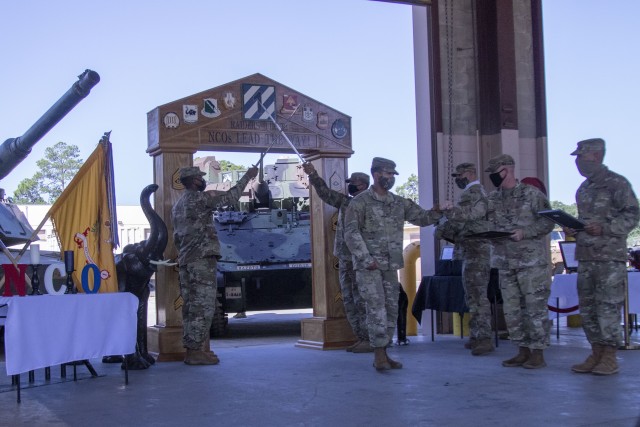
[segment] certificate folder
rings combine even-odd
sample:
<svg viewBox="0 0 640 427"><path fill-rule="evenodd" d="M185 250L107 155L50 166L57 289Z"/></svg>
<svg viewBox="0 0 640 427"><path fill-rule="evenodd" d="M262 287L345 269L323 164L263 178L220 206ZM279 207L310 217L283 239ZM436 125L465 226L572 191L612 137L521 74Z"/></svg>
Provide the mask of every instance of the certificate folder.
<svg viewBox="0 0 640 427"><path fill-rule="evenodd" d="M545 217L562 226L570 228L577 230L583 230L585 225L583 222L571 215L561 210L554 209L552 210L547 210L539 211L538 214Z"/></svg>

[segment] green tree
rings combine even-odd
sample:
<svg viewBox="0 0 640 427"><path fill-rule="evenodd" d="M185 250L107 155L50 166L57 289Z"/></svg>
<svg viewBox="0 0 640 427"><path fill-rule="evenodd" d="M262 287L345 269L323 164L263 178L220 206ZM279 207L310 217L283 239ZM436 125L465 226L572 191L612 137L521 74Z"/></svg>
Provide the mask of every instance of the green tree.
<svg viewBox="0 0 640 427"><path fill-rule="evenodd" d="M419 189L418 178L416 174L411 174L408 179L407 182L397 187L396 193L401 196L412 200L416 203L419 203Z"/></svg>
<svg viewBox="0 0 640 427"><path fill-rule="evenodd" d="M79 156L79 148L74 145L69 145L63 142L58 142L52 147L48 147L45 151L44 158L37 161L36 164L39 169L32 178L28 178L21 181L18 185L18 189L14 194L14 200L27 200L31 203L37 204L40 199L44 203L44 195L47 195L47 203L53 203L59 196L76 174L84 162Z"/></svg>
<svg viewBox="0 0 640 427"><path fill-rule="evenodd" d="M555 209L561 210L573 216L577 216L577 207L576 203L569 205L559 201L551 201L550 203L552 208Z"/></svg>
<svg viewBox="0 0 640 427"><path fill-rule="evenodd" d="M13 202L19 204L46 204L46 201L42 197L39 191L40 184L35 176L32 178L27 178L21 181L18 185L17 189L14 193Z"/></svg>
<svg viewBox="0 0 640 427"><path fill-rule="evenodd" d="M245 170L248 168L246 167L241 165L237 165L233 163L226 160L221 160L219 161L220 167L222 172L237 170Z"/></svg>

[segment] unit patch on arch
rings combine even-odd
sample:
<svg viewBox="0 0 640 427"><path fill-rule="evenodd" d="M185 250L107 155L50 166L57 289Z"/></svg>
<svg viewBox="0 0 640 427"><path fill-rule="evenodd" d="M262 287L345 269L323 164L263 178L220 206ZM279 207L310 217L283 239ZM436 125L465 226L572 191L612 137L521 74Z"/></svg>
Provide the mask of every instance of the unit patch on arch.
<svg viewBox="0 0 640 427"><path fill-rule="evenodd" d="M243 118L246 120L270 120L269 117L273 115L275 111L276 105L275 87L270 85L247 84L243 84L242 87L243 94L242 98L243 102Z"/></svg>

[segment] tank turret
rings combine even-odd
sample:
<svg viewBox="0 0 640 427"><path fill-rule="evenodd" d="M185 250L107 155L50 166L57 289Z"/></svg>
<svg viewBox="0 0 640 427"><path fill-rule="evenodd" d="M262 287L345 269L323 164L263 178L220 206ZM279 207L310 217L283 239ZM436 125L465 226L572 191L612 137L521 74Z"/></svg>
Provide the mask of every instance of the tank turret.
<svg viewBox="0 0 640 427"><path fill-rule="evenodd" d="M253 311L310 308L312 303L310 216L309 207L309 186L307 178L297 158L278 158L274 164L265 165L259 178L249 182L238 204L226 207L214 213L214 222L220 244L221 256L217 264L218 305L210 332L215 336L224 335L227 324L227 313ZM244 175L245 170L220 171L219 165L212 156L197 160L193 163L208 174L209 182L206 190L227 191Z"/></svg>
<svg viewBox="0 0 640 427"><path fill-rule="evenodd" d="M91 89L101 80L97 72L90 70L85 70L67 92L37 121L20 137L7 139L0 147L0 179L6 177L18 164L24 160L31 151L32 147L70 111L84 98L89 94ZM20 244L30 241L33 230L26 218L15 205L4 198L4 190L0 188L0 239L5 246Z"/></svg>

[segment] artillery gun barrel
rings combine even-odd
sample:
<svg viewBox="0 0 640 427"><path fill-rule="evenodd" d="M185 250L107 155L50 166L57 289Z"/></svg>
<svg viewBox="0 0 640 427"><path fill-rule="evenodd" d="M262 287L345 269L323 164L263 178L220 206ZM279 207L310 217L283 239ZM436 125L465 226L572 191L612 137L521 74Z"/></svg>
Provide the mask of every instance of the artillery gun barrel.
<svg viewBox="0 0 640 427"><path fill-rule="evenodd" d="M31 148L71 110L84 98L89 94L91 89L100 81L100 77L97 72L90 70L85 70L79 77L78 81L36 122L20 137L7 139L0 147L0 179L5 177L31 152Z"/></svg>

